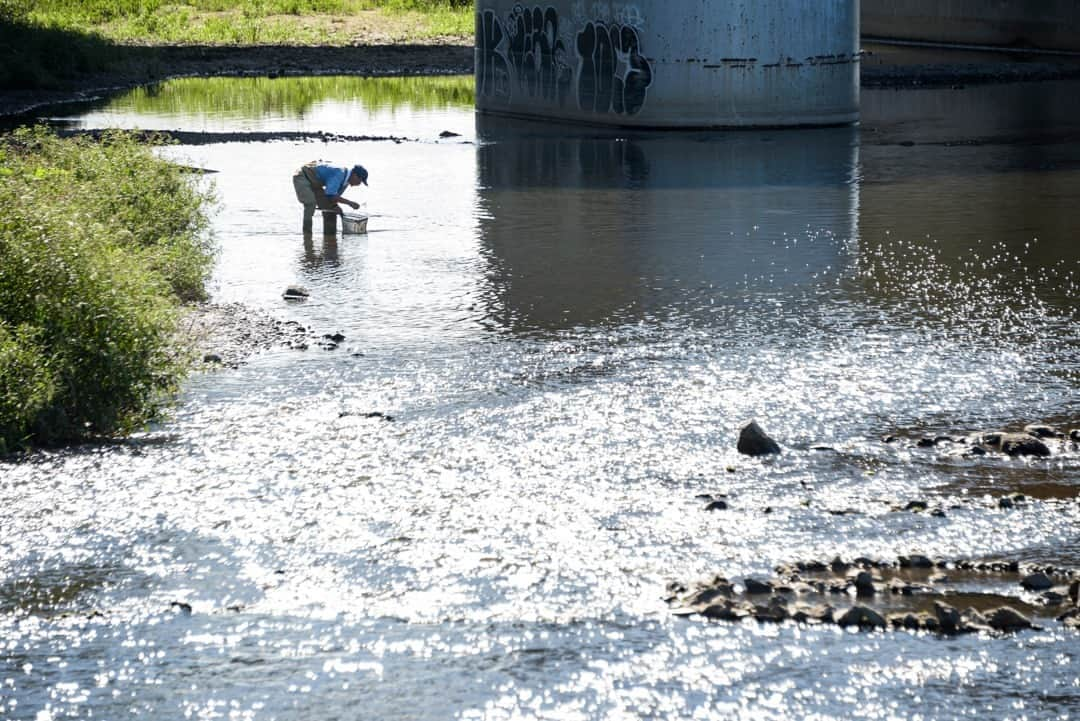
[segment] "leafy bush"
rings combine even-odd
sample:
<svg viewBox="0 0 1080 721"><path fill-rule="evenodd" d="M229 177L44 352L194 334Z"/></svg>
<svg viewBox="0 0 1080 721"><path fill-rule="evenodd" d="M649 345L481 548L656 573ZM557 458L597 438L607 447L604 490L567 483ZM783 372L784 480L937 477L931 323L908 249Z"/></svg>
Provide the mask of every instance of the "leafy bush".
<svg viewBox="0 0 1080 721"><path fill-rule="evenodd" d="M186 367L173 347L179 301L201 297L212 259L203 208L210 199L209 192L196 187L180 168L156 157L150 148L121 133L110 134L100 142L84 139L62 140L40 129L18 131L0 141L0 331L0 355L12 361L0 376L0 441L11 447L28 439L49 442L130 431L155 416L169 399Z"/></svg>
<svg viewBox="0 0 1080 721"><path fill-rule="evenodd" d="M39 331L26 324L9 331L7 324L0 322L0 455L25 442L35 419L46 409L56 394L57 381L48 364L44 349L38 342Z"/></svg>

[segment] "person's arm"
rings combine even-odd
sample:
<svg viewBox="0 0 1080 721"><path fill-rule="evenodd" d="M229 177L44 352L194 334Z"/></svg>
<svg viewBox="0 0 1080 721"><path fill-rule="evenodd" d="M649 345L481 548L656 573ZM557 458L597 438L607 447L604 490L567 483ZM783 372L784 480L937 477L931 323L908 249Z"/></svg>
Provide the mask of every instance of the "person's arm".
<svg viewBox="0 0 1080 721"><path fill-rule="evenodd" d="M329 196L328 199L331 203L336 204L345 204L355 209L359 209L359 204L353 201L347 199L340 195L338 196ZM340 210L340 207L337 209Z"/></svg>

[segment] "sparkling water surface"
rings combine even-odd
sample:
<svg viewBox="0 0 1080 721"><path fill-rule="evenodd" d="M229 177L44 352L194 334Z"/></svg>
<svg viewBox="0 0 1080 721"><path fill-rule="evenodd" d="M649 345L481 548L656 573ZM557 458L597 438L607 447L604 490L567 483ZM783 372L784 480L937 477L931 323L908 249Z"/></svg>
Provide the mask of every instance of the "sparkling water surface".
<svg viewBox="0 0 1080 721"><path fill-rule="evenodd" d="M880 440L1043 423L1080 428L1076 197L1080 197L1079 84L1047 83L944 89L864 91L861 126L812 130L673 133L618 132L473 117L470 79L433 79L420 89L402 79L393 103L379 100L391 85L324 79L169 85L103 102L65 118L74 127L131 127L231 133L302 130L396 140L221 142L165 148L168 157L208 170L221 202L212 226L221 251L211 289L214 302L237 303L347 339L335 350L274 348L238 368L195 373L171 418L128 442L40 452L0 470L0 718L209 719L1064 719L1080 717L1080 637L1049 617L1039 630L999 638L712 621L671 615L667 583L767 575L782 562L922 554L941 559L1003 559L1076 568L1080 563L1080 451L1066 443L1049 459L972 458ZM370 215L367 235L303 238L290 174L314 157L367 166L371 187L349 190ZM785 448L778 457L754 459L735 452L737 429L753 417ZM895 510L914 498L948 509L943 517ZM701 495L724 493L730 508L706 512ZM281 299L291 283L310 290L303 304ZM1018 492L1029 501L1005 511L997 499Z"/></svg>

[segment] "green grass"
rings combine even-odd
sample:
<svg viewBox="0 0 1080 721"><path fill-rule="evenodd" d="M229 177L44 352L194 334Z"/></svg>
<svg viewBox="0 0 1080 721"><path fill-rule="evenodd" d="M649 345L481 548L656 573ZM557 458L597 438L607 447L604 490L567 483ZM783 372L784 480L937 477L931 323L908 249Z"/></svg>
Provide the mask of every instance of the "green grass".
<svg viewBox="0 0 1080 721"><path fill-rule="evenodd" d="M144 68L155 64L152 48L167 45L205 45L228 46L274 45L346 46L362 42L384 43L425 42L448 38L469 42L475 29L471 0L179 0L0 0L0 88L50 89L71 87L86 75L120 69Z"/></svg>
<svg viewBox="0 0 1080 721"><path fill-rule="evenodd" d="M429 109L450 107L471 108L474 103L474 84L472 76L370 78L351 76L324 76L296 78L181 78L131 90L110 100L107 108L143 114L207 114L217 117L248 119L271 115L302 116L318 103L327 101L360 102L372 113L404 107Z"/></svg>
<svg viewBox="0 0 1080 721"><path fill-rule="evenodd" d="M0 139L0 452L28 445L128 432L155 417L166 406L186 368L186 359L174 349L179 303L201 298L213 259L205 212L212 193L177 167L155 156L151 147L117 131L98 142L86 139L60 139L43 129L21 129Z"/></svg>
<svg viewBox="0 0 1080 721"><path fill-rule="evenodd" d="M408 36L399 40L421 40L446 36L469 37L474 31L472 0L0 0L0 8L7 7L10 16L37 27L58 30L89 32L111 41L130 44L210 44L223 45L266 44L332 44L349 39L348 18L373 10L384 17L382 23ZM339 22L328 24L318 19L331 15Z"/></svg>

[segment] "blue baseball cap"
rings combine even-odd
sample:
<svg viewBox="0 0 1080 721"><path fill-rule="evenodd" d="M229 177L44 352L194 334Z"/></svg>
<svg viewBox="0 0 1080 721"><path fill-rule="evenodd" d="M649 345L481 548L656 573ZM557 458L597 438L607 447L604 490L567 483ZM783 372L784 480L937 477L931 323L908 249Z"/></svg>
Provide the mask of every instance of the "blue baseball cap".
<svg viewBox="0 0 1080 721"><path fill-rule="evenodd" d="M354 165L351 172L356 174L362 184L368 185L367 181L368 177L368 172L363 166L359 165Z"/></svg>

